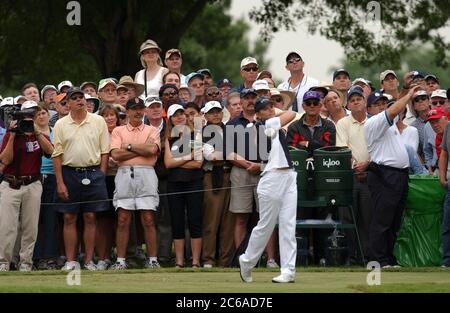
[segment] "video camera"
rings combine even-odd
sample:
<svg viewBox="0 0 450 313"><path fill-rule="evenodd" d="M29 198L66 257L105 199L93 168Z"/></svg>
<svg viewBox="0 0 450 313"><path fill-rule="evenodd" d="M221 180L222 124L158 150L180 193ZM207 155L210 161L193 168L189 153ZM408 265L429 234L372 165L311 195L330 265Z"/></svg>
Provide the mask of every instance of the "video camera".
<svg viewBox="0 0 450 313"><path fill-rule="evenodd" d="M22 134L32 132L34 132L34 120L26 118L33 118L35 114L35 109L29 109L21 110L16 106L10 106L2 108L1 116L7 129L12 132L16 132L18 134ZM10 122L17 120L17 126L10 130Z"/></svg>

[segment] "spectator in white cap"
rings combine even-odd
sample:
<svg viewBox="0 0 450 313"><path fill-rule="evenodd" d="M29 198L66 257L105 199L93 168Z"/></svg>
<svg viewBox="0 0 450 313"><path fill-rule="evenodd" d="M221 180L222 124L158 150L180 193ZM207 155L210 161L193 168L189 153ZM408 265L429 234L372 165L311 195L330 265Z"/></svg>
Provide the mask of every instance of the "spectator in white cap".
<svg viewBox="0 0 450 313"><path fill-rule="evenodd" d="M34 121L36 114L37 103L31 100L23 103L20 110L25 112L25 117L20 122L12 121L9 130L6 134L1 148L0 159L6 166L4 170L4 181L0 186L1 197L0 202L0 271L8 271L13 255L14 246L19 228L21 231L20 260L19 271L31 271L33 252L37 236L42 189L41 178L40 174L42 155L49 157L53 151L53 147L48 137L40 132L35 130Z"/></svg>
<svg viewBox="0 0 450 313"><path fill-rule="evenodd" d="M257 78L259 68L257 60L254 58L249 56L242 59L240 66L240 72L242 79L243 77L243 82L241 85L237 86L232 90L240 93L243 89L247 89L252 88L253 83L256 81L256 76Z"/></svg>
<svg viewBox="0 0 450 313"><path fill-rule="evenodd" d="M15 97L14 100L14 104L17 105L22 105L26 100L27 102L27 98L26 97L22 95L19 95Z"/></svg>
<svg viewBox="0 0 450 313"><path fill-rule="evenodd" d="M380 74L380 83L381 87L385 93L392 95L394 99L398 99L400 95L398 91L399 83L396 73L392 70L387 69L381 73Z"/></svg>
<svg viewBox="0 0 450 313"><path fill-rule="evenodd" d="M22 94L26 99L27 100L35 101L37 103L41 102L40 101L39 91L36 84L32 83L26 83L22 88Z"/></svg>
<svg viewBox="0 0 450 313"><path fill-rule="evenodd" d="M270 95L270 89L269 85L267 81L260 79L262 80L257 80L253 83L252 87L257 93L258 97L263 97L261 96L269 97Z"/></svg>
<svg viewBox="0 0 450 313"><path fill-rule="evenodd" d="M168 69L164 67L160 55L161 49L155 41L149 39L141 44L139 51L139 55L140 59L143 69L136 73L135 78L135 82L144 85L144 98L151 94L157 94L160 88L163 84L162 78L167 71L168 73Z"/></svg>
<svg viewBox="0 0 450 313"><path fill-rule="evenodd" d="M58 91L61 93L66 93L68 89L72 88L73 86L72 82L70 81L63 81L58 84Z"/></svg>
<svg viewBox="0 0 450 313"><path fill-rule="evenodd" d="M286 58L286 66L285 68L289 71L291 76L285 81L278 86L278 90L284 90L294 92L295 94L294 100L292 106L292 110L301 113L305 112L302 106L304 93L314 86L319 86L319 81L316 79L311 77L304 73L304 69L305 63L299 53L295 52L289 52Z"/></svg>
<svg viewBox="0 0 450 313"><path fill-rule="evenodd" d="M100 101L97 97L93 97L88 94L85 94L86 101L87 107L87 111L90 113L97 113L97 112L99 109L100 105Z"/></svg>
<svg viewBox="0 0 450 313"><path fill-rule="evenodd" d="M220 103L216 101L211 101L206 103L202 111L208 124L203 129L203 142L205 143L203 153L205 160L203 167L204 174L203 183L205 191L203 205L203 225L202 229L203 239L203 250L202 257L205 268L210 268L217 265L223 267L230 266L234 250L234 241L231 235L234 231L234 215L228 210L230 197L230 178L231 164L225 160L224 155L225 142L224 139L223 109ZM219 251L217 261L216 254L217 249ZM221 188L227 189L217 190Z"/></svg>
<svg viewBox="0 0 450 313"><path fill-rule="evenodd" d="M369 83L366 79L362 78L357 78L352 82L352 86L358 86L362 88L363 90L364 96L366 100L372 91L371 87Z"/></svg>
<svg viewBox="0 0 450 313"><path fill-rule="evenodd" d="M158 242L158 259L161 264L168 264L172 259L172 239L171 220L167 196L161 195L159 205L155 215L155 218ZM166 121L163 117L163 104L158 95L149 95L144 101L146 108L146 123L156 128L159 132L161 142L164 143L166 130ZM164 162L165 147L162 143L158 158L154 167L158 180L158 190L160 194L166 194L167 192L167 180L168 172Z"/></svg>
<svg viewBox="0 0 450 313"><path fill-rule="evenodd" d="M47 85L43 87L41 91L41 97L44 102L44 105L47 109L48 110L54 110L55 100L55 98L57 94L57 88L53 85ZM53 115L55 112L53 111Z"/></svg>
<svg viewBox="0 0 450 313"><path fill-rule="evenodd" d="M438 151L437 147L440 145L435 144L442 139L442 133L438 139L436 131L432 126L428 113L424 127L423 132L423 151L425 164L430 173L435 173L439 156L437 152ZM431 110L435 110L437 109L448 118L450 115L450 111L445 90L435 90L431 95Z"/></svg>
<svg viewBox="0 0 450 313"><path fill-rule="evenodd" d="M5 135L7 126L5 124L7 121L8 123L7 118L5 110L14 106L14 98L12 97L7 97L3 99L2 99L0 103L0 145L3 141L4 135ZM0 168L0 173L2 168L2 166L1 165Z"/></svg>
<svg viewBox="0 0 450 313"><path fill-rule="evenodd" d="M180 100L184 103L192 102L195 98L195 92L185 84L181 84L180 87L179 92L179 96Z"/></svg>
<svg viewBox="0 0 450 313"><path fill-rule="evenodd" d="M194 132L191 132L187 126L187 119L182 106L178 104L173 104L168 109L167 114L169 122L166 133L165 144L164 162L168 170L168 183L167 190L169 194L168 199L172 223L172 233L176 258L176 268L184 267L185 229L185 218L187 214L189 231L191 239L192 267L196 268L200 267L200 258L202 246L202 221L203 181L203 171L201 168L203 162L202 151L189 143L199 139L195 137Z"/></svg>
<svg viewBox="0 0 450 313"><path fill-rule="evenodd" d="M98 90L98 94L100 101L101 99L102 104L115 104L117 100L117 86L116 82L112 79L111 78L108 78L100 80Z"/></svg>
<svg viewBox="0 0 450 313"><path fill-rule="evenodd" d="M449 102L447 98L447 94L446 90L442 89L436 89L438 90L434 90L431 94L431 103L432 107L441 107L445 113L449 112Z"/></svg>

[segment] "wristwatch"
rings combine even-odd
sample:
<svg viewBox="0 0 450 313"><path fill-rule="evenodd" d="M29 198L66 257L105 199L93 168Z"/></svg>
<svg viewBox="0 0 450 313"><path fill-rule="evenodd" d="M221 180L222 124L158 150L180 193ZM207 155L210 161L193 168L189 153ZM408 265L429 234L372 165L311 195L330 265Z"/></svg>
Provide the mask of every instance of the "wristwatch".
<svg viewBox="0 0 450 313"><path fill-rule="evenodd" d="M130 151L132 150L132 145L130 144L127 145L127 150Z"/></svg>

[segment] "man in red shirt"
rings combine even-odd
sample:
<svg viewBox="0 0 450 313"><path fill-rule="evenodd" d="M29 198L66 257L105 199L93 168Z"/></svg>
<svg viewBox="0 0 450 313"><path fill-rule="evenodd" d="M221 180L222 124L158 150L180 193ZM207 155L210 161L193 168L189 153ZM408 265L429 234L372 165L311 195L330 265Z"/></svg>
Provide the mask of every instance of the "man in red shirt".
<svg viewBox="0 0 450 313"><path fill-rule="evenodd" d="M37 236L42 188L40 172L42 155L50 156L54 149L47 136L35 130L33 122L38 104L34 101L27 101L22 104L21 112L24 117L19 121L15 120L11 122L10 129L6 134L1 148L0 161L6 165L4 181L0 184L0 192L2 196L0 200L0 271L8 271L19 227L22 231L19 271L31 271L33 252Z"/></svg>

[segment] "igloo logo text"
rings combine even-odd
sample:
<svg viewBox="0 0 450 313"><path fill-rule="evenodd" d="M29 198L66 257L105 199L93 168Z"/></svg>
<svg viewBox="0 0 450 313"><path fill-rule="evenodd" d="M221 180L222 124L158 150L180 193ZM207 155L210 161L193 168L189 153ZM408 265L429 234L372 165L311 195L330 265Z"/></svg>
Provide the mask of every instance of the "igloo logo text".
<svg viewBox="0 0 450 313"><path fill-rule="evenodd" d="M323 166L328 168L336 166L340 166L340 161L338 160L332 160L330 157L328 160L324 159L323 162Z"/></svg>

